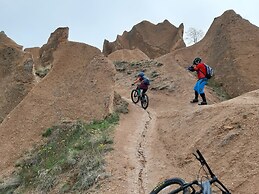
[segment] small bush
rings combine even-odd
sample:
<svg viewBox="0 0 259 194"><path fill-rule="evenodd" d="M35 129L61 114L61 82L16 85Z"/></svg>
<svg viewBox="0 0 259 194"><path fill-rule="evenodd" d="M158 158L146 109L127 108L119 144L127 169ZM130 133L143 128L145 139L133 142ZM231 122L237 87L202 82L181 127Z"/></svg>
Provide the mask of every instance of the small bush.
<svg viewBox="0 0 259 194"><path fill-rule="evenodd" d="M35 72L35 74L41 78L45 77L48 73L50 69L49 67L43 68L45 67L40 67L42 68L38 68Z"/></svg>
<svg viewBox="0 0 259 194"><path fill-rule="evenodd" d="M208 86L212 88L217 95L223 100L227 100L231 98L230 97L228 93L224 90L223 85L219 83L212 78L212 80L211 78L208 82Z"/></svg>
<svg viewBox="0 0 259 194"><path fill-rule="evenodd" d="M43 137L47 137L51 135L53 128L48 128L42 135Z"/></svg>

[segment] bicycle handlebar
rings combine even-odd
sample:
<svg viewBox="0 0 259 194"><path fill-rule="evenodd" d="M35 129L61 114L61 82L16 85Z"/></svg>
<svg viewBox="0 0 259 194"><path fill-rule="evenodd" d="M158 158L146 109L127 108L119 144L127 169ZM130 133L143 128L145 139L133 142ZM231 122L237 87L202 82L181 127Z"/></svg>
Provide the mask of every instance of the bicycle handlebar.
<svg viewBox="0 0 259 194"><path fill-rule="evenodd" d="M196 150L196 152L198 155L198 157L195 153L194 155L196 158L201 164L203 166L205 165L211 177L210 183L213 184L211 183L217 182L224 190L225 191L221 190L222 192L222 194L231 194L228 190L223 184L223 183L220 182L216 176L212 171L205 159L199 150Z"/></svg>

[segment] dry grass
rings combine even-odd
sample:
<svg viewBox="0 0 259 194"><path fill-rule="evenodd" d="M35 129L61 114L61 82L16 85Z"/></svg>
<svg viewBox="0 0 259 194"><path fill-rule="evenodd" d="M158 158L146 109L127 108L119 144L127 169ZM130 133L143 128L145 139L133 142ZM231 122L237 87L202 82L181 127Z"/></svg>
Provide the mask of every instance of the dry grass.
<svg viewBox="0 0 259 194"><path fill-rule="evenodd" d="M119 118L117 114L114 114L101 121L94 121L88 124L82 122L78 122L73 124L64 124L47 129L43 136L47 138L46 143L33 151L17 165L19 169L18 175L21 180L21 185L17 190L21 193L25 193L29 191L33 191L37 193L46 192L58 188L59 192L72 192L85 191L95 184L99 177L104 176L105 172L103 167L104 163L104 155L107 151L111 150L113 141L111 137L113 126L117 123ZM67 177L62 179L61 177Z"/></svg>

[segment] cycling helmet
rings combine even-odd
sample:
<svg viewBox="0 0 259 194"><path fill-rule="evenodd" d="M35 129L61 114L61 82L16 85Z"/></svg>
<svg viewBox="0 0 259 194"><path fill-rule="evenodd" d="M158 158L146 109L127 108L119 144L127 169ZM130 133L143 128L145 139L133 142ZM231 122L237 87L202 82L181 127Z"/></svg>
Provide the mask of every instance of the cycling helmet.
<svg viewBox="0 0 259 194"><path fill-rule="evenodd" d="M193 65L197 65L197 64L201 63L202 59L198 57L194 59L193 64Z"/></svg>
<svg viewBox="0 0 259 194"><path fill-rule="evenodd" d="M137 75L140 77L144 77L144 72L141 72Z"/></svg>

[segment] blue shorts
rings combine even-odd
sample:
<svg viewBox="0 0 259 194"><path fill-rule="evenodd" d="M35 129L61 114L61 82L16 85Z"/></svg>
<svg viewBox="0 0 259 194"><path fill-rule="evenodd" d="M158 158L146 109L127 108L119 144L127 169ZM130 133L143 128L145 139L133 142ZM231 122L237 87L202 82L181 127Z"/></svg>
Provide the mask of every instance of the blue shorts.
<svg viewBox="0 0 259 194"><path fill-rule="evenodd" d="M206 78L202 78L204 79L199 79L196 83L194 87L194 90L198 92L198 94L200 94L204 93L204 89L206 84L207 84L208 79Z"/></svg>

